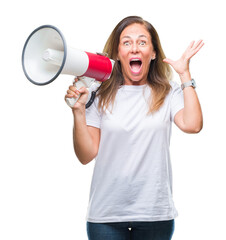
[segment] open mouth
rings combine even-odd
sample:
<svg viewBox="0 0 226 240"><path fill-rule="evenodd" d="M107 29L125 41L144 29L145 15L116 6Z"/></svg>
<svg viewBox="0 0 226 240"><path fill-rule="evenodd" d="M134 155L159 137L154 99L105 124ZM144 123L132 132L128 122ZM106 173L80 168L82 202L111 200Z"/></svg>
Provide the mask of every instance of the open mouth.
<svg viewBox="0 0 226 240"><path fill-rule="evenodd" d="M138 58L134 59L136 58L130 60L130 66L131 70L133 73L137 74L140 72L142 65L142 63L141 59Z"/></svg>

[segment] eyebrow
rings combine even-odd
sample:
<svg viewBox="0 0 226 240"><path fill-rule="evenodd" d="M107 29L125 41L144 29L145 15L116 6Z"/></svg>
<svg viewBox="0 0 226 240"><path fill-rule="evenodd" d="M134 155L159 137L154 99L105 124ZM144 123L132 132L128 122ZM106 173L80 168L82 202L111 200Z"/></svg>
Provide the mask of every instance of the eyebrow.
<svg viewBox="0 0 226 240"><path fill-rule="evenodd" d="M145 35L139 35L138 38L142 38L143 37L147 38L147 36ZM131 39L131 37L129 36L123 36L122 39L127 38Z"/></svg>

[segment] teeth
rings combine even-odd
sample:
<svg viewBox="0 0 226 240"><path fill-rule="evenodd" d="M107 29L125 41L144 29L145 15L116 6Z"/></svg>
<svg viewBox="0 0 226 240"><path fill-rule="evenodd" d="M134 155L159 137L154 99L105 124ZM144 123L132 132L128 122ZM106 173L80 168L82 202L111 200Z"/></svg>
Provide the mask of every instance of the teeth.
<svg viewBox="0 0 226 240"><path fill-rule="evenodd" d="M132 59L131 62L134 61L142 61L139 59Z"/></svg>

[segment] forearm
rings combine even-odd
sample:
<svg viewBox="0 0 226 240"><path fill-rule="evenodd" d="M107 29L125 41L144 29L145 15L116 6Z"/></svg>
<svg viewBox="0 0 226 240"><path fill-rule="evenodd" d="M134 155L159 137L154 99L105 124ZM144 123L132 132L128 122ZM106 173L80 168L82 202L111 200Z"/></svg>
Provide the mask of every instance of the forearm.
<svg viewBox="0 0 226 240"><path fill-rule="evenodd" d="M73 137L74 150L77 157L82 164L86 164L95 158L96 154L96 151L94 147L93 140L90 134L89 133L88 128L86 124L85 112L85 108L81 110L77 110L73 112L74 116L74 120Z"/></svg>
<svg viewBox="0 0 226 240"><path fill-rule="evenodd" d="M185 87L183 91L184 97L184 103L183 118L183 122L186 128L190 132L198 132L202 129L203 123L202 111L201 108L199 100L196 92L194 88L192 87ZM180 75L180 78L182 83L190 81L191 79L190 73L189 72L183 75Z"/></svg>

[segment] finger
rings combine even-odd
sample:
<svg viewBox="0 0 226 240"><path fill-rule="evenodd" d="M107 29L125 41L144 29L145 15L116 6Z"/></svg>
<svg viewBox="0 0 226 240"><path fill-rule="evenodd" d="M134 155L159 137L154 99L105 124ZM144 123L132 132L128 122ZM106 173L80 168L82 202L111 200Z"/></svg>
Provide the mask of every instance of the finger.
<svg viewBox="0 0 226 240"><path fill-rule="evenodd" d="M204 45L204 44L203 40L199 40L195 45L196 45L193 50L191 56L191 57L195 55Z"/></svg>
<svg viewBox="0 0 226 240"><path fill-rule="evenodd" d="M79 95L80 94L79 90L75 87L74 86L70 86L68 90L67 91L68 94L72 95L76 94Z"/></svg>
<svg viewBox="0 0 226 240"><path fill-rule="evenodd" d="M199 43L199 46L198 44L195 50L195 54L196 53L204 46L204 42L203 41Z"/></svg>
<svg viewBox="0 0 226 240"><path fill-rule="evenodd" d="M189 45L187 49L187 50L192 48L194 45L195 41L193 40Z"/></svg>
<svg viewBox="0 0 226 240"><path fill-rule="evenodd" d="M71 86L69 86L69 88L70 90L75 92L79 90L73 85Z"/></svg>
<svg viewBox="0 0 226 240"><path fill-rule="evenodd" d="M68 95L71 99L73 97L77 98L79 95L80 94L79 91L73 92L75 91L67 90L67 92L66 97Z"/></svg>
<svg viewBox="0 0 226 240"><path fill-rule="evenodd" d="M204 45L204 43L202 39L197 46L198 52Z"/></svg>
<svg viewBox="0 0 226 240"><path fill-rule="evenodd" d="M199 40L195 45L194 43L193 49L195 49L201 45L202 45L203 41L204 40Z"/></svg>
<svg viewBox="0 0 226 240"><path fill-rule="evenodd" d="M65 100L68 98L75 98L76 99L80 97L81 96L76 94L74 95L66 94L65 96Z"/></svg>
<svg viewBox="0 0 226 240"><path fill-rule="evenodd" d="M170 59L166 58L162 60L164 61L163 62L167 63L171 65L173 65L174 61Z"/></svg>
<svg viewBox="0 0 226 240"><path fill-rule="evenodd" d="M75 96L70 94L66 94L65 96L65 100L68 98L74 98Z"/></svg>
<svg viewBox="0 0 226 240"><path fill-rule="evenodd" d="M189 45L185 51L182 56L183 57L186 59L188 59L192 56L191 51L194 45L195 41L193 41L195 40L191 41Z"/></svg>
<svg viewBox="0 0 226 240"><path fill-rule="evenodd" d="M75 93L74 91L68 90L67 89L67 94L72 95L76 94Z"/></svg>
<svg viewBox="0 0 226 240"><path fill-rule="evenodd" d="M73 81L73 86L77 81L78 83L78 78L76 76Z"/></svg>
<svg viewBox="0 0 226 240"><path fill-rule="evenodd" d="M66 94L65 96L65 100L68 98L74 98L75 96L70 94Z"/></svg>
<svg viewBox="0 0 226 240"><path fill-rule="evenodd" d="M78 90L79 92L80 93L89 93L88 89L86 87L82 87Z"/></svg>

